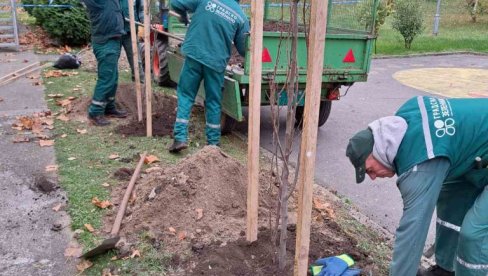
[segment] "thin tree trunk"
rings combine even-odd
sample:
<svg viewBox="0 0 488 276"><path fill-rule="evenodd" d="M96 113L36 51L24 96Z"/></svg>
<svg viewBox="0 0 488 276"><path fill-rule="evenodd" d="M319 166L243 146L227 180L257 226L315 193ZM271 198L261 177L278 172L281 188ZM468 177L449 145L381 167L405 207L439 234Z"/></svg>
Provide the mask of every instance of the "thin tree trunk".
<svg viewBox="0 0 488 276"><path fill-rule="evenodd" d="M285 153L283 157L283 168L281 177L280 194L280 218L281 222L280 227L280 236L278 258L279 271L284 271L286 264L286 251L287 235L288 213L288 207L289 167L289 158L291 154L295 130L295 113L297 101L297 50L298 22L297 18L298 12L298 0L291 0L293 1L290 6L290 20L291 43L290 66L288 79L288 83L286 86L287 97L288 101L287 107L286 133L285 138Z"/></svg>

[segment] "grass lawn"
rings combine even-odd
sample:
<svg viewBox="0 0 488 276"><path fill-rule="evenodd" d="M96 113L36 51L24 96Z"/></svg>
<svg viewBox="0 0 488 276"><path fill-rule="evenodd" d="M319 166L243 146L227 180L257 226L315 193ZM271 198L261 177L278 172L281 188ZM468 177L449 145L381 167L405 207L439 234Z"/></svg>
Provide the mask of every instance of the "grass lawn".
<svg viewBox="0 0 488 276"><path fill-rule="evenodd" d="M103 187L102 183L108 183L112 186L126 183L112 179L113 172L122 167L135 168L139 158L139 154L145 151L158 157L161 161L160 166L175 163L185 155L173 155L168 153L167 148L172 141L170 137L126 137L114 132L117 123L105 128L92 126L85 123L72 120L66 122L56 119L54 132L56 156L59 166L59 182L61 186L67 193L69 202L68 209L72 221L71 226L73 230L84 229L78 239L85 251L93 247L103 240L99 235L86 231L85 224L90 224L96 229L95 233L102 231L102 220L105 210L98 208L90 202L94 196L102 200L110 200L110 187ZM95 259L94 267L84 272L88 275L97 275L110 264L120 267L124 275L136 273L140 275L163 272L169 254L157 250L147 243L142 242L138 247L144 257L137 259L131 259L112 262L110 258L115 254L109 253ZM96 79L96 74L78 70L79 74L69 77L49 78L44 80L46 88L46 95L53 94L62 94L66 97L72 96L91 95ZM222 138L223 150L242 161L246 155L245 143L235 136L227 136ZM204 118L193 118L196 135L190 135L191 142L188 153L193 153L205 145L204 134ZM49 107L53 113L58 112L60 108L51 97L45 96ZM109 159L110 154L118 154L122 160L132 160L128 163ZM155 93L175 93L170 89L164 90L158 87L154 87ZM129 81L128 73L122 73L120 83ZM87 133L81 134L76 131L85 129Z"/></svg>
<svg viewBox="0 0 488 276"><path fill-rule="evenodd" d="M385 24L380 29L375 51L376 55L401 55L419 53L433 53L459 51L470 51L484 53L488 53L488 39L486 35L488 32L488 15L479 16L477 22L473 23L469 14L464 5L465 0L441 1L440 24L439 32L437 36L432 35L433 25L436 8L436 1L423 1L424 19L425 29L423 33L415 38L410 49L405 49L403 37L395 30L391 28L392 16L390 15Z"/></svg>
<svg viewBox="0 0 488 276"><path fill-rule="evenodd" d="M113 172L122 167L135 168L141 152L145 151L158 157L161 161L158 165L163 166L175 163L186 155L173 155L168 153L166 147L173 141L168 137L128 137L117 134L114 130L117 124L102 128L89 125L85 122L55 120L54 138L60 186L65 190L68 196L68 205L67 210L71 217L71 230L83 229L77 240L83 247L85 252L99 244L105 235L102 219L106 211L97 207L91 203L93 197L103 200L111 200L110 191L113 186L127 184L112 178ZM140 258L120 260L110 260L115 256L115 252L109 252L93 260L93 266L82 273L86 275L100 275L103 270L109 267L116 268L118 275L163 275L167 272L172 255L163 248L154 248L146 233L141 233L140 242L134 246L142 253ZM59 112L60 108L48 94L62 94L64 98L74 96L91 95L96 79L95 73L78 70L78 74L73 76L44 79L46 99L53 113ZM370 252L377 265L386 271L390 253L388 244L378 245L371 241L378 241L378 234L351 218L348 214L347 207L338 212L338 222L346 232L357 238L359 247ZM233 135L222 137L222 146L224 151L242 162L246 162L247 146L246 142ZM191 119L195 126L194 134L190 135L191 142L188 154L194 153L205 145L204 136L204 119L202 113ZM174 90L154 87L155 93L174 93ZM118 154L125 162L109 159L110 154ZM129 82L129 74L122 73L120 83ZM95 229L94 233L87 231L84 224L91 224ZM77 130L86 130L86 134L82 134ZM104 187L102 183L109 183L110 187Z"/></svg>

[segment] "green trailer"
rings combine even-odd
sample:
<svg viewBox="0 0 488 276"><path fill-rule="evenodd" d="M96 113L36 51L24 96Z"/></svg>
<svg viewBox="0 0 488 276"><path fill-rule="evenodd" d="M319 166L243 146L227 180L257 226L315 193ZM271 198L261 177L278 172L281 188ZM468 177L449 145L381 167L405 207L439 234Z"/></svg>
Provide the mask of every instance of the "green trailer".
<svg viewBox="0 0 488 276"><path fill-rule="evenodd" d="M322 78L322 88L319 118L319 126L323 125L327 120L331 111L332 101L340 99L340 89L343 85L347 87L356 82L365 82L370 68L371 56L373 44L375 38L374 27L376 11L379 0L330 0L328 8L328 20ZM223 134L230 132L236 122L244 122L243 110L249 103L249 82L250 56L247 54L242 65L231 64L227 67L222 102L222 130ZM261 105L269 105L270 84L285 86L288 66L288 57L291 41L283 38L284 34L278 31L273 32L264 32L263 39L262 84ZM164 72L161 76L156 76L156 80L169 78L178 83L184 58L180 51L179 43L168 47L168 38L158 34L155 42L156 48L163 48L164 51L153 51L156 55L153 59L158 70L162 63L165 67L157 71ZM301 93L305 93L307 64L307 46L305 33L298 33L298 86ZM162 17L165 29L173 35L185 36L186 27L178 22L178 18L170 17ZM273 10L280 18L283 4L267 1L265 11L265 22L273 22ZM296 115L297 121L301 121L303 114L303 96L298 104ZM287 93L281 93L278 97L279 105L287 105ZM202 100L206 96L202 85L198 94ZM250 5L242 5L244 9L248 9Z"/></svg>

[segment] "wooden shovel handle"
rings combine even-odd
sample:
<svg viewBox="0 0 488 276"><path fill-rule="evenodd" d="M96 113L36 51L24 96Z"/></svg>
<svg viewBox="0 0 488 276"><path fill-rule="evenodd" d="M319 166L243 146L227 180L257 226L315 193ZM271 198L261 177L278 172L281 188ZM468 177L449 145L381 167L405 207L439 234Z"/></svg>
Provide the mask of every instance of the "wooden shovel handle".
<svg viewBox="0 0 488 276"><path fill-rule="evenodd" d="M136 181L139 175L145 159L147 152L144 152L141 156L141 158L132 176L121 203L113 226L112 228L111 235L117 235L120 229L121 223L124 216L127 205L129 199Z"/></svg>

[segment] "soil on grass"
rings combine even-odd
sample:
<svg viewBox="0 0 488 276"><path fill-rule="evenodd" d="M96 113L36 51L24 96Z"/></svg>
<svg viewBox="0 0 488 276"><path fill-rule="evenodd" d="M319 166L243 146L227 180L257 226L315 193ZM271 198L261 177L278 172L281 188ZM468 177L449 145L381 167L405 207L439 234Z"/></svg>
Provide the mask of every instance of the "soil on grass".
<svg viewBox="0 0 488 276"><path fill-rule="evenodd" d="M288 226L287 273L283 274L277 273L275 259L276 254L269 225L269 220L276 209L275 201L277 192L276 181L270 172L262 171L260 175L260 195L259 222L260 230L258 242L251 244L245 242L246 217L247 171L245 166L216 147L207 146L198 152L181 160L178 164L161 168L152 168L137 185L136 198L128 208L128 212L121 228L121 235L126 237L129 243L136 243L142 232L146 233L154 247L174 254L169 265L181 268L188 275L291 275L294 256L296 220L295 199L290 200L290 218ZM358 266L375 274L376 268L368 254L358 249L357 241L342 231L330 213L314 209L309 258L310 263L319 258L346 253L352 256ZM112 191L112 202L120 202L126 187L122 185ZM111 225L115 215L115 209L106 218L106 225Z"/></svg>
<svg viewBox="0 0 488 276"><path fill-rule="evenodd" d="M146 124L145 113L143 113L144 118L142 122L137 121L137 102L134 84L130 83L122 83L118 85L118 89L116 95L116 102L118 106L124 109L128 112L128 118L122 119L123 123L116 128L116 132L124 135L133 136L146 136ZM152 97L153 131L153 136L164 136L171 135L176 116L177 100L175 97L166 95L159 93L153 93ZM86 96L75 99L72 103L72 107L68 115L73 119L81 121L86 120L88 107L91 101L91 97ZM145 110L145 100L143 97L143 110ZM142 91L144 91L144 87L142 87Z"/></svg>

